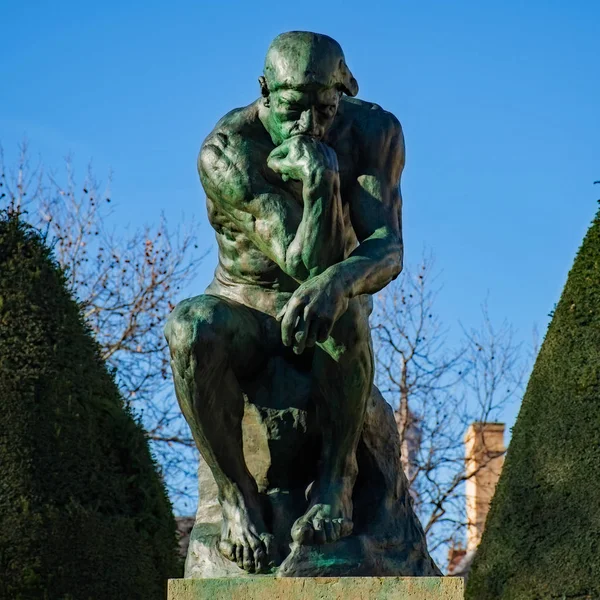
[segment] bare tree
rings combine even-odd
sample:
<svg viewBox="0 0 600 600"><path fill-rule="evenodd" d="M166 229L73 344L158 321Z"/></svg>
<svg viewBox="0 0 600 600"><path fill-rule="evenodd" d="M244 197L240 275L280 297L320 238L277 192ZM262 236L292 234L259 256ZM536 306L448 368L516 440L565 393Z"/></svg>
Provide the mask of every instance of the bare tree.
<svg viewBox="0 0 600 600"><path fill-rule="evenodd" d="M144 227L129 233L109 229L109 218L113 211L108 185L103 186L95 179L91 167L80 185L76 183L70 158L65 160L65 172L61 179L53 173L45 173L41 163L31 164L26 144L22 144L15 169L6 169L0 149L0 207L13 212L26 213L26 219L45 233L59 263L64 269L73 292L81 305L84 316L101 347L102 357L113 370L125 401L141 419L146 430L154 453L162 468L173 502L195 493L195 489L187 489L195 477L196 463L195 447L188 428L170 392L167 347L161 330L178 294L196 275L201 259L195 239L193 222L186 228L170 229L164 215L157 225Z"/></svg>
<svg viewBox="0 0 600 600"><path fill-rule="evenodd" d="M431 551L439 557L447 550L464 538L466 526L465 481L477 473L465 469L463 436L471 422L485 422L496 419L507 402L520 392L525 371L520 345L516 342L513 328L505 321L498 327L493 326L485 302L482 307L482 326L468 330L463 327L459 342L451 344L449 332L435 311L435 302L440 289L432 256L426 256L418 267L406 270L376 297L372 321L377 367L377 383L384 396L395 410L401 439L402 463L410 484L416 510L423 524Z"/></svg>

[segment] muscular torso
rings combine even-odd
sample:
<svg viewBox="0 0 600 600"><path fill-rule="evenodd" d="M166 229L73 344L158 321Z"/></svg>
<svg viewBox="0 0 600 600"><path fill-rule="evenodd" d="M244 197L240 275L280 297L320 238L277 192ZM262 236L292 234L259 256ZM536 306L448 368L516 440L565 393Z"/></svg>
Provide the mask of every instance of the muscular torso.
<svg viewBox="0 0 600 600"><path fill-rule="evenodd" d="M219 262L214 279L206 292L229 296L261 310L271 313L276 312L298 286L298 282L287 274L249 239L238 221L252 218L251 214L244 214L243 210L232 210L231 204L223 201L218 192L206 190L209 221L215 230L219 251ZM350 216L349 203L361 163L367 159L366 153L377 151L379 145L366 126L380 115L390 115L378 106L364 101L343 98L341 102L334 124L323 141L335 150L339 164L340 186L344 217L344 244L346 257L357 245L358 241ZM294 180L285 181L267 166L267 158L275 146L258 117L258 101L246 107L234 110L221 120L206 140L205 145L218 137L225 144L237 144L236 150L243 157L244 165L240 170L247 179L262 178L275 188L281 190L288 200L298 204L298 215L302 214L302 183ZM385 134L380 142L382 147L385 143ZM363 142L369 136L369 145Z"/></svg>

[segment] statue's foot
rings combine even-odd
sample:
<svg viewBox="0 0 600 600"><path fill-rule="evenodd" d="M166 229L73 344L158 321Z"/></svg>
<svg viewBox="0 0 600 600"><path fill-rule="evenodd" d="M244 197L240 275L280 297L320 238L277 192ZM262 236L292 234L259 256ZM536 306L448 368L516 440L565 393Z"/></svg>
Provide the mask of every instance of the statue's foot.
<svg viewBox="0 0 600 600"><path fill-rule="evenodd" d="M331 543L351 534L353 529L353 523L347 515L351 511L337 510L333 508L333 504L325 503L314 503L306 513L295 522L292 528L292 538L294 542L303 545L324 544Z"/></svg>
<svg viewBox="0 0 600 600"><path fill-rule="evenodd" d="M257 501L255 506L249 507L249 503L242 501L235 504L222 502L223 519L219 551L228 559L234 562L242 569L250 573L257 573L267 571L270 564L271 544L273 537L267 530Z"/></svg>

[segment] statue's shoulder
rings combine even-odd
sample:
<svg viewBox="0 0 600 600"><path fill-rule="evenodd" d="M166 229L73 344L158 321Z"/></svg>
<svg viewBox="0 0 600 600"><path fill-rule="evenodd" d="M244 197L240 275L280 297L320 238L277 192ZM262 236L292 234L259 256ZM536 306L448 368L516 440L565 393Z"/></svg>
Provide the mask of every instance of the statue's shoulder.
<svg viewBox="0 0 600 600"><path fill-rule="evenodd" d="M245 107L234 109L221 118L202 144L198 158L198 169L202 183L207 191L212 188L211 183L218 181L222 184L226 180L241 189L243 185L250 167L253 151L253 142L260 133L260 122L258 118L257 102Z"/></svg>
<svg viewBox="0 0 600 600"><path fill-rule="evenodd" d="M389 135L396 135L401 134L402 130L401 125L397 117L377 104L356 98L342 97L342 103L344 119L348 121L357 135L365 141L376 142L383 139L389 139Z"/></svg>
<svg viewBox="0 0 600 600"><path fill-rule="evenodd" d="M244 142L249 141L254 137L259 129L258 110L257 101L245 107L233 109L220 119L203 143L202 148L215 143L218 147L236 147L244 144Z"/></svg>

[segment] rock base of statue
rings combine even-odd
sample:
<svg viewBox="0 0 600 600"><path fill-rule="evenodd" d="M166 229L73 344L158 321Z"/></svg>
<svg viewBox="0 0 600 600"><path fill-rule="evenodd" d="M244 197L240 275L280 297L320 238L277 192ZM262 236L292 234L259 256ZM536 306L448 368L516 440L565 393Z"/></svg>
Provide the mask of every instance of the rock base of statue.
<svg viewBox="0 0 600 600"><path fill-rule="evenodd" d="M413 504L400 461L400 441L393 412L377 389L373 388L357 453L359 472L353 495L353 534L334 543L321 546L299 546L292 543L290 532L293 524L307 509L310 483L315 479L319 461L320 443L314 420L315 411L310 399L310 376L278 356L270 360L264 373L264 381L241 382L246 398L243 426L244 454L249 470L256 479L263 503L265 518L275 539L272 573L282 577L415 577L442 576L428 553L422 528L413 510ZM209 468L201 461L199 471L199 503L195 525L191 534L185 570L185 578L248 578L253 577L221 555L217 549L221 528L221 509L217 499L217 488Z"/></svg>
<svg viewBox="0 0 600 600"><path fill-rule="evenodd" d="M168 600L283 600L439 600L462 600L464 596L463 578L434 577L408 578L392 577L307 578L277 578L266 576L237 579L228 578L195 580L185 579L169 580Z"/></svg>

